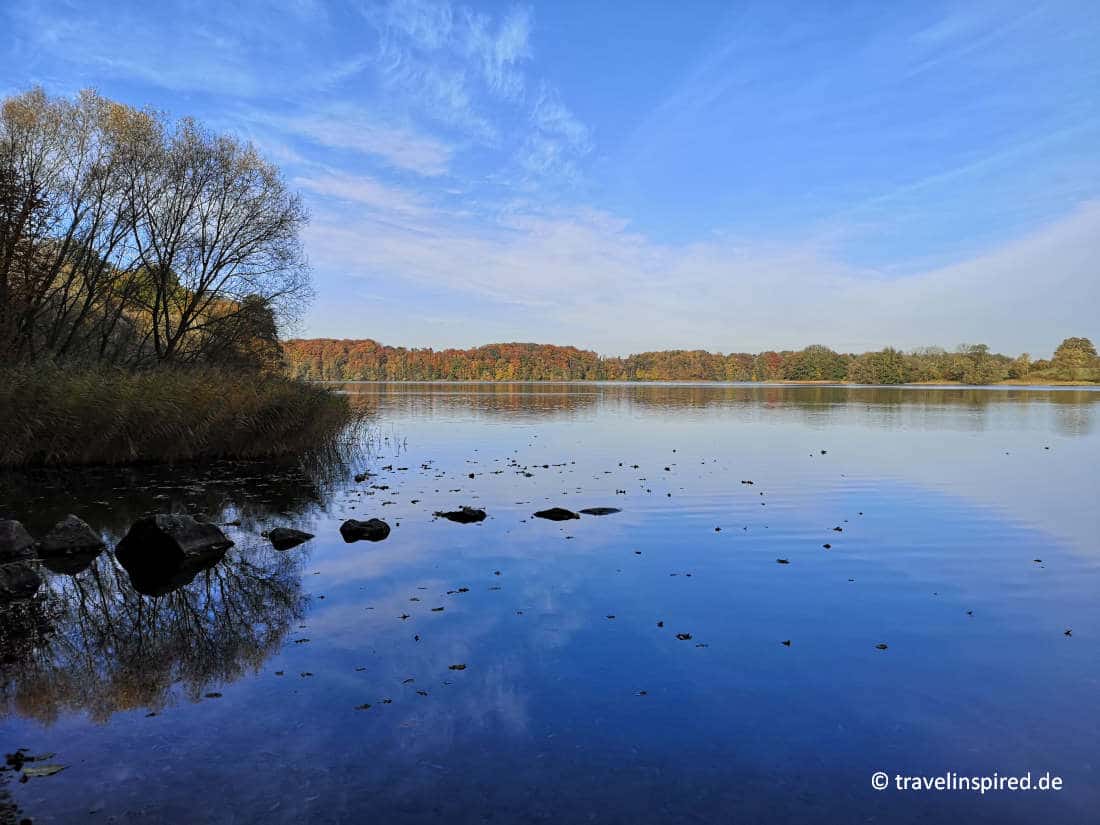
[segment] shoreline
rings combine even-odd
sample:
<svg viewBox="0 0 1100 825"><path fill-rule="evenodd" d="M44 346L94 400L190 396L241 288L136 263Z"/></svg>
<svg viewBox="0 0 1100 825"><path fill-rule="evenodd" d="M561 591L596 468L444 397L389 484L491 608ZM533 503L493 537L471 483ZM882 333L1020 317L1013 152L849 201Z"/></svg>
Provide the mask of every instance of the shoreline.
<svg viewBox="0 0 1100 825"><path fill-rule="evenodd" d="M878 389L910 388L931 389L991 389L1004 388L1027 389L1100 389L1100 383L1090 382L1055 381L1035 383L1014 379L992 384L970 384L946 381L891 384L866 384L847 381L810 381L788 380L754 381L726 381L706 379L579 379L301 379L311 384L326 385L359 384L452 384L457 386L483 384L501 385L508 384L537 384L542 385L565 384L594 385L711 386L751 387L777 387L792 386L861 388Z"/></svg>

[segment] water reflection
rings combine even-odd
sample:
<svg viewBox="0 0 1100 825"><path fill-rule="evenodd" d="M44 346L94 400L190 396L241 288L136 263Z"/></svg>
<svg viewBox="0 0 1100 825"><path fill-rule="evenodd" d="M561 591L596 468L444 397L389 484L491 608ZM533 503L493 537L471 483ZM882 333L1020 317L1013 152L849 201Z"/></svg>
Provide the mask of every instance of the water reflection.
<svg viewBox="0 0 1100 825"><path fill-rule="evenodd" d="M16 740L73 766L57 777L12 787L24 810L59 821L79 821L94 798L101 819L223 822L380 821L391 823L588 820L599 810L615 821L678 823L743 818L765 821L1089 821L1100 785L1090 780L1097 722L1090 692L1100 668L1090 644L1098 634L1095 473L1100 443L1091 425L1100 393L1086 391L631 385L402 385L349 386L393 445L408 436L409 454L328 462L317 468L223 463L209 467L31 474L0 488L0 509L41 533L72 511L110 538L108 550L54 575L36 600L1 610L0 721ZM137 517L173 510L219 521L236 544L217 562L150 585L121 566L113 547ZM1059 770L1073 783L1058 799L873 795L866 777L879 768L917 772ZM384 542L344 544L338 527L346 518L384 517L393 529ZM316 538L282 554L259 535L278 524L305 529ZM622 512L559 523L530 518L533 511L615 505ZM465 526L431 516L466 504L487 510L486 521ZM195 810L198 795L224 801Z"/></svg>
<svg viewBox="0 0 1100 825"><path fill-rule="evenodd" d="M113 541L120 539L138 518L155 513L186 513L215 522L239 521L248 530L281 517L299 517L324 510L352 464L364 460L361 450L349 450L314 458L307 466L296 463L218 461L208 465L66 468L44 468L0 473L0 518L17 518L35 535L40 535L70 512L79 512L82 518Z"/></svg>
<svg viewBox="0 0 1100 825"><path fill-rule="evenodd" d="M55 577L36 599L5 606L2 619L5 630L0 657L0 715L16 714L49 723L65 712L84 712L97 721L105 721L117 712L140 708L157 710L169 703L175 685L188 699L196 699L213 686L228 683L256 670L282 645L291 626L302 618L306 602L300 583L301 554L282 554L259 540L238 547L207 569L193 572L190 580L152 598L142 595L109 551L77 575Z"/></svg>
<svg viewBox="0 0 1100 825"><path fill-rule="evenodd" d="M449 383L403 383L348 383L339 386L359 404L383 419L395 412L412 417L502 417L526 420L565 420L576 416L589 417L612 411L667 412L715 412L744 419L766 415L808 422L823 427L864 415L869 425L892 427L910 426L939 427L977 431L986 429L995 415L1029 416L1037 412L1049 413L1059 435L1078 436L1092 433L1100 389L1082 388L873 387L836 385L802 385L635 383Z"/></svg>

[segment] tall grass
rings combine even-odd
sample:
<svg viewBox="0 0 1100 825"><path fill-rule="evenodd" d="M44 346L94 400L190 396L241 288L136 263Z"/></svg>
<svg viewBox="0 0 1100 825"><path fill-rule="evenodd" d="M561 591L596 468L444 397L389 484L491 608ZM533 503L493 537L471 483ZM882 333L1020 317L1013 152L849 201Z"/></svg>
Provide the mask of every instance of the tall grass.
<svg viewBox="0 0 1100 825"><path fill-rule="evenodd" d="M266 458L307 453L330 446L356 417L345 398L317 386L275 375L245 373L222 368L164 369L141 372L34 365L30 367L0 367L0 466L173 462L222 458Z"/></svg>

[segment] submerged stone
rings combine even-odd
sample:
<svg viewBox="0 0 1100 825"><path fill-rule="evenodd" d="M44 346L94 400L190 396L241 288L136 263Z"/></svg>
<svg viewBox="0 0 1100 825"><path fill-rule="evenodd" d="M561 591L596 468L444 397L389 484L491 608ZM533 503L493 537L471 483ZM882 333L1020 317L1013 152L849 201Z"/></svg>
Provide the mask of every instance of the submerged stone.
<svg viewBox="0 0 1100 825"><path fill-rule="evenodd" d="M441 517L454 522L463 524L481 522L486 518L486 512L482 509L475 508L467 506L462 506L459 510L453 511L439 511L432 514L437 517Z"/></svg>
<svg viewBox="0 0 1100 825"><path fill-rule="evenodd" d="M33 559L34 540L19 521L13 520L0 520L0 564Z"/></svg>
<svg viewBox="0 0 1100 825"><path fill-rule="evenodd" d="M198 573L216 564L233 544L216 525L197 521L190 516L182 514L160 514L136 521L116 548L116 557L129 574L135 589L146 595L158 596L166 594L190 583Z"/></svg>
<svg viewBox="0 0 1100 825"><path fill-rule="evenodd" d="M581 518L578 514L564 508L554 507L541 511L535 512L534 516L540 518L555 521L561 521Z"/></svg>
<svg viewBox="0 0 1100 825"><path fill-rule="evenodd" d="M104 548L104 543L99 535L85 521L70 513L66 518L59 522L42 538L36 544L38 555L43 558L72 555L85 556L96 554Z"/></svg>
<svg viewBox="0 0 1100 825"><path fill-rule="evenodd" d="M34 564L34 540L19 521L13 520L1 520L0 525L0 600L6 601L29 598L34 595L41 583L41 578Z"/></svg>
<svg viewBox="0 0 1100 825"><path fill-rule="evenodd" d="M339 526L340 532L345 542L350 543L361 540L376 542L386 539L390 532L390 527L385 521L375 518L364 521L349 519Z"/></svg>
<svg viewBox="0 0 1100 825"><path fill-rule="evenodd" d="M313 534L291 528L283 527L276 527L267 534L268 539L276 550L285 550L290 549L313 538Z"/></svg>
<svg viewBox="0 0 1100 825"><path fill-rule="evenodd" d="M0 600L7 601L30 598L35 594L42 582L41 578L31 562L14 562L0 565Z"/></svg>

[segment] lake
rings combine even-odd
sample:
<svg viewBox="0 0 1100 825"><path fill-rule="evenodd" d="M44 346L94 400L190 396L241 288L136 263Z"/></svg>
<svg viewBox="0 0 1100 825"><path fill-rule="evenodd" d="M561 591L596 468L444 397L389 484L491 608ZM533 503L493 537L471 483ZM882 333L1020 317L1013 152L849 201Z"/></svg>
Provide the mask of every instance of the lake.
<svg viewBox="0 0 1100 825"><path fill-rule="evenodd" d="M0 509L39 535L71 511L116 543L138 515L186 511L222 523L235 545L221 562L159 596L140 594L111 551L52 572L38 603L4 609L0 742L66 770L18 784L14 772L0 773L0 794L36 822L393 823L1095 822L1100 805L1100 392L1080 389L575 384L355 384L344 387L373 423L350 453L297 466L226 462L200 467L63 470L3 476ZM894 777L1023 777L1059 777L1061 790L901 790ZM385 541L344 543L338 528L346 518L384 518L393 530ZM259 533L281 524L315 533L313 541L278 552ZM532 513L554 506L573 510L608 506L621 512L552 522ZM463 525L432 515L465 505L486 510L484 522ZM871 776L881 770L892 786L875 791Z"/></svg>

